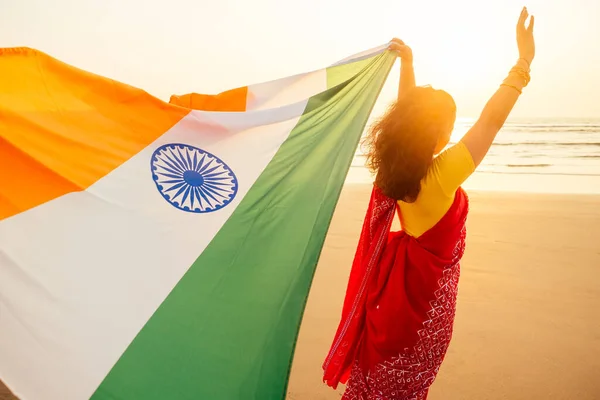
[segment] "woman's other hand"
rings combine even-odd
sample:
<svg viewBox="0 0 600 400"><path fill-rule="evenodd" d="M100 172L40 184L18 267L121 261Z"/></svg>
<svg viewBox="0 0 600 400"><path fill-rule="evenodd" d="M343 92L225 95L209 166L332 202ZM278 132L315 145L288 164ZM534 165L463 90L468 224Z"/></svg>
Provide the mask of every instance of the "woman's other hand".
<svg viewBox="0 0 600 400"><path fill-rule="evenodd" d="M403 63L412 63L413 59L412 51L410 47L406 45L403 41L397 38L393 38L388 48L388 49L396 53L400 58Z"/></svg>
<svg viewBox="0 0 600 400"><path fill-rule="evenodd" d="M530 65L535 55L535 45L533 33L534 25L534 16L532 15L529 22L529 24L526 28L526 22L529 15L526 7L524 7L521 12L517 26L516 34L519 53L519 57L525 60Z"/></svg>

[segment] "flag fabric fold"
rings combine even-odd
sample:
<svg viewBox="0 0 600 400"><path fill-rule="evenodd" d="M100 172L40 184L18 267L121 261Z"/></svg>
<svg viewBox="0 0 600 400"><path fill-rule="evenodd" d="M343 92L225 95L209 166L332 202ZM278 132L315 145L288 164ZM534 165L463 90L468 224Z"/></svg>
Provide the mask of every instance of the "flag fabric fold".
<svg viewBox="0 0 600 400"><path fill-rule="evenodd" d="M0 296L0 378L22 400L205 399L284 399L300 321L318 258L341 189L365 123L395 59L383 46L351 57L328 68L213 95L185 94L164 102L139 89L74 68L34 49L0 49Z"/></svg>

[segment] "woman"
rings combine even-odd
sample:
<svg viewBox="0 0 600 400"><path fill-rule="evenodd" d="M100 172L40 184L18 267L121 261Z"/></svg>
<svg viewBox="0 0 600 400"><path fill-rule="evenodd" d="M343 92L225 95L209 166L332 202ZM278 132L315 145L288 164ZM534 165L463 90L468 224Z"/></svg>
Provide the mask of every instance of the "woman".
<svg viewBox="0 0 600 400"><path fill-rule="evenodd" d="M460 186L481 162L529 80L529 68L534 56L533 15L527 28L528 11L524 7L518 20L517 41L520 58L485 107L480 117L459 143L443 151L449 141L456 115L455 103L448 93L428 87L415 87L411 49L395 38L389 47L401 57L401 74L398 100L372 129L369 139L368 165L376 175L373 192L352 268L340 325L329 354L324 364L324 382L333 387L348 381L343 399L383 399L424 400L445 356L452 335L459 274L459 262L464 252L465 224L468 208L467 196ZM397 209L403 230L390 233L390 225Z"/></svg>

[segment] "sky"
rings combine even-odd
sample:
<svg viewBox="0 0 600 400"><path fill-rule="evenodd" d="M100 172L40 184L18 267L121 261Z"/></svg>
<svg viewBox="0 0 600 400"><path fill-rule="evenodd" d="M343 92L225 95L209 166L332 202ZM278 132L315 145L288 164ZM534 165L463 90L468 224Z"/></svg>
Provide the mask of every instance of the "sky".
<svg viewBox="0 0 600 400"><path fill-rule="evenodd" d="M350 55L384 43L393 37L399 37L413 48L417 84L428 84L448 91L455 97L460 117L476 117L518 57L515 36L515 25L522 6L526 5L536 17L535 31L537 54L532 66L532 80L513 112L516 117L600 118L600 1L596 0L519 0L301 0L51 0L0 0L0 47L28 46L43 51L70 64L144 89L167 101L170 95L192 92L214 93L245 85L279 78L324 67ZM397 64L381 95L375 111L379 111L394 98L398 77Z"/></svg>

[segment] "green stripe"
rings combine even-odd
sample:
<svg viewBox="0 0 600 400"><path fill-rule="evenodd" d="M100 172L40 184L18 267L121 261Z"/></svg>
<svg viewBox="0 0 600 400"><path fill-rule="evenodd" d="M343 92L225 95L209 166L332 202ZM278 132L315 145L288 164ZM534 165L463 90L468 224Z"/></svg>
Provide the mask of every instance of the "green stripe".
<svg viewBox="0 0 600 400"><path fill-rule="evenodd" d="M369 58L357 61L350 64L347 64L331 67L327 69L327 82L328 88L332 88L345 82L350 79L359 74L373 62L373 58Z"/></svg>
<svg viewBox="0 0 600 400"><path fill-rule="evenodd" d="M330 81L339 84L310 99L304 114L272 160L224 226L140 332L93 395L93 400L238 399L284 399L298 330L311 282L329 224L355 150L368 117L395 58L385 53L370 59L355 73L356 64L329 68ZM356 75L340 83L340 79L349 71Z"/></svg>

